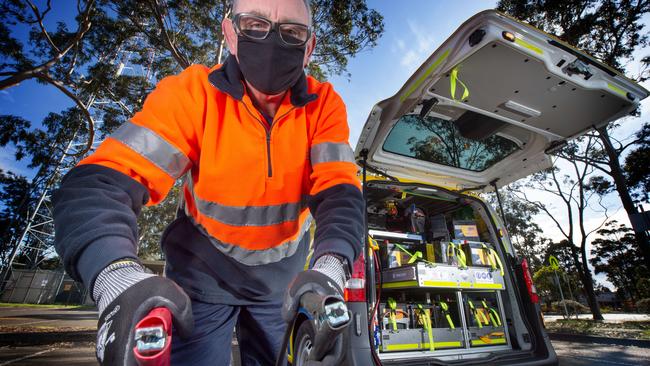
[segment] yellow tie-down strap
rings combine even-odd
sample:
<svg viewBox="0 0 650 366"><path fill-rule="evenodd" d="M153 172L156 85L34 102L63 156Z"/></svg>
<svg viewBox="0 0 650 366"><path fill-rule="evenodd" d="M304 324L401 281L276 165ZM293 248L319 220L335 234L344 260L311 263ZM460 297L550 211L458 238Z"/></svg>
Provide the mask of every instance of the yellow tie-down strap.
<svg viewBox="0 0 650 366"><path fill-rule="evenodd" d="M471 310L474 314L477 325L479 328L483 328L483 324L484 322L487 326L489 323L489 321L485 315L480 311L476 308L471 300L468 300L467 303Z"/></svg>
<svg viewBox="0 0 650 366"><path fill-rule="evenodd" d="M427 332L429 343L429 348L432 352L435 350L432 330L431 319L428 310L423 308L422 304L417 304L417 309L420 316L419 318L424 328Z"/></svg>
<svg viewBox="0 0 650 366"><path fill-rule="evenodd" d="M449 325L450 329L455 329L455 326L451 318L449 311L449 307L447 303L443 301L440 301L439 303L443 313L445 314L445 317Z"/></svg>
<svg viewBox="0 0 650 366"><path fill-rule="evenodd" d="M482 300L482 304L484 308L488 311L490 318L494 327L497 327L502 325L501 320L495 309L487 305L486 300Z"/></svg>
<svg viewBox="0 0 650 366"><path fill-rule="evenodd" d="M394 331L397 331L396 316L396 300L391 297L389 297L387 301L388 306L390 310L389 311L389 321Z"/></svg>
<svg viewBox="0 0 650 366"><path fill-rule="evenodd" d="M450 80L450 95L454 101L463 101L467 99L470 95L468 87L460 80L458 75L459 71L458 66L451 71ZM463 91L461 98L459 99L456 98L456 94L457 84L461 84Z"/></svg>
<svg viewBox="0 0 650 366"><path fill-rule="evenodd" d="M423 258L423 254L419 251L414 251L416 252L412 253L398 243L393 243L396 247L410 257L407 264L412 264L418 261L424 262L430 265L435 266L436 264L427 260Z"/></svg>
<svg viewBox="0 0 650 366"><path fill-rule="evenodd" d="M486 250L490 251L489 252L488 257L492 270L496 270L498 266L498 268L502 277L504 276L504 270L503 265L497 253L493 248L489 248L485 246Z"/></svg>
<svg viewBox="0 0 650 366"><path fill-rule="evenodd" d="M447 248L447 256L450 257L455 256L456 258L458 263L458 267L462 269L466 269L467 265L466 256L459 244L458 246L452 242L449 242L449 244Z"/></svg>

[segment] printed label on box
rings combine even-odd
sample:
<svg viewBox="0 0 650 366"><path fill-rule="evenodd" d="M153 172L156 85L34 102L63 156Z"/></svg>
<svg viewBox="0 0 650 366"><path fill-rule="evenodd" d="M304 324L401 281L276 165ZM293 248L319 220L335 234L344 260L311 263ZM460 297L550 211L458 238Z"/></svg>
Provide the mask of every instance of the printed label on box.
<svg viewBox="0 0 650 366"><path fill-rule="evenodd" d="M474 274L474 278L476 283L495 283L494 279L493 274L488 271L475 271Z"/></svg>

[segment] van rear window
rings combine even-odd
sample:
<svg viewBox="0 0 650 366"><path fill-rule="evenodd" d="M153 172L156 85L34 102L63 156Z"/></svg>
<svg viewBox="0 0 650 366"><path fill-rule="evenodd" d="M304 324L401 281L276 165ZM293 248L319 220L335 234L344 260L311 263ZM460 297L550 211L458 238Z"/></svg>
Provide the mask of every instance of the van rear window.
<svg viewBox="0 0 650 366"><path fill-rule="evenodd" d="M390 132L383 146L383 150L404 156L437 164L478 172L485 170L519 149L517 143L503 136L494 133L478 138L466 137L469 133L462 134L458 124L453 121L447 120L432 116L422 118L418 115L404 115L398 121Z"/></svg>

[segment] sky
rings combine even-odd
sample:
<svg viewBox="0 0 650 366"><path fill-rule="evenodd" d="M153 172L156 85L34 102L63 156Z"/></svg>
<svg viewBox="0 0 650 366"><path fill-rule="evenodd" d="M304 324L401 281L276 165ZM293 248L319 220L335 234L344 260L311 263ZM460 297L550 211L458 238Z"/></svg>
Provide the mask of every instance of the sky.
<svg viewBox="0 0 650 366"><path fill-rule="evenodd" d="M430 1L426 0L392 1L368 0L368 6L375 9L384 16L385 30L376 47L360 53L348 63L349 76L336 76L329 79L346 104L350 129L350 143L354 147L370 110L374 104L393 95L432 52L467 19L482 10L494 8L496 1ZM50 112L55 112L70 107L73 103L56 89L29 80L20 85L0 92L0 114L14 114L19 115L37 124ZM13 148L0 149L0 169L9 169L31 175L24 162L16 162L13 158ZM614 136L621 139L629 137L641 126L643 119L630 118L622 122L622 127L615 131ZM616 195L610 195L605 201L610 213L620 222L629 223ZM544 229L544 235L555 240L563 239L551 220L540 215L535 221ZM561 219L565 217L557 200L549 196L532 192L532 196L548 203L555 214ZM591 209L587 215L588 226L593 229L603 221L603 213ZM71 21L70 14L63 13L55 6L47 26L52 27L56 20ZM643 115L650 113L650 102L648 97L642 104ZM632 63L627 68L632 73L638 70L638 64ZM599 281L606 282L603 276L597 276ZM646 17L643 22L649 23Z"/></svg>

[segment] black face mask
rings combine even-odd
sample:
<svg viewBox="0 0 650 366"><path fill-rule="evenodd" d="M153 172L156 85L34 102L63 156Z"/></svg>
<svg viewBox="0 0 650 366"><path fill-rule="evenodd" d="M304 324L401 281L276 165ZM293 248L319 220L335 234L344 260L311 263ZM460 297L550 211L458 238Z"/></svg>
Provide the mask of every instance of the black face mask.
<svg viewBox="0 0 650 366"><path fill-rule="evenodd" d="M244 36L238 35L237 53L239 65L244 78L256 89L265 94L272 95L281 93L292 87L303 73L303 63L306 46L297 47L284 44L276 31L271 31L267 38L262 40L249 39Z"/></svg>

